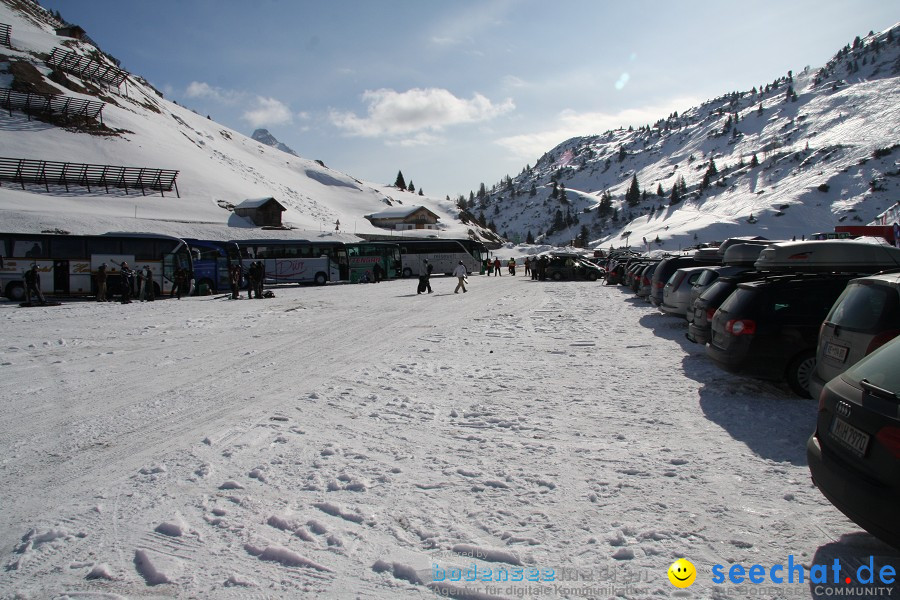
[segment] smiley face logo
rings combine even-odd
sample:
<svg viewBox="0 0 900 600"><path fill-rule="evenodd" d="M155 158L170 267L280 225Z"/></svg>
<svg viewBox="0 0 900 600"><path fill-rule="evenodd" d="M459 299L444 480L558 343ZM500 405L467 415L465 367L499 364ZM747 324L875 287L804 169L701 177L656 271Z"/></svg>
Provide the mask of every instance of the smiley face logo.
<svg viewBox="0 0 900 600"><path fill-rule="evenodd" d="M686 559L681 558L670 565L667 574L670 581L675 587L682 588L686 588L692 585L696 578L697 573L696 569L692 563Z"/></svg>

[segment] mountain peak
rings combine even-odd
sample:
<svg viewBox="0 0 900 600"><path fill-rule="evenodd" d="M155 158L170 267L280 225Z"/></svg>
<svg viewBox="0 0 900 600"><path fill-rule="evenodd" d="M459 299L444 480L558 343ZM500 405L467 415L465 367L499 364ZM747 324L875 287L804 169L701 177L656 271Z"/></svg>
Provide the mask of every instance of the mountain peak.
<svg viewBox="0 0 900 600"><path fill-rule="evenodd" d="M251 137L252 139L265 145L270 146L292 155L299 156L295 151L275 138L267 129L261 128L254 131Z"/></svg>

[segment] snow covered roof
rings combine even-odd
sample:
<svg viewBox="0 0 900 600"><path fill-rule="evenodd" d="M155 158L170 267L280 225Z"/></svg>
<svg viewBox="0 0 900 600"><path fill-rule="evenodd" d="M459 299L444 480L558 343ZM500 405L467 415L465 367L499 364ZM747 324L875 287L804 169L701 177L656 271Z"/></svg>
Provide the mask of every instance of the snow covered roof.
<svg viewBox="0 0 900 600"><path fill-rule="evenodd" d="M259 208L265 205L270 202L274 202L279 205L282 211L287 210L279 202L272 197L263 197L265 198L249 199L245 200L239 204L234 207L243 209L248 208Z"/></svg>
<svg viewBox="0 0 900 600"><path fill-rule="evenodd" d="M425 210L436 218L440 217L426 207L419 205L415 206L403 206L393 207L379 212L366 215L365 218L383 219L402 218L412 215L412 214L421 210Z"/></svg>

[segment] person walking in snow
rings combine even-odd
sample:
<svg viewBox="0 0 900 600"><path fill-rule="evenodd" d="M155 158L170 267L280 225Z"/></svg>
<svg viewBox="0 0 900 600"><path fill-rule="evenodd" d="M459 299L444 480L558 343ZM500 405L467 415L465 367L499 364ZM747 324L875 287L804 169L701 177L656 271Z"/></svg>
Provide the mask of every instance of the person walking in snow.
<svg viewBox="0 0 900 600"><path fill-rule="evenodd" d="M508 262L508 267L510 276L514 276L515 275L516 263L515 259L511 258Z"/></svg>
<svg viewBox="0 0 900 600"><path fill-rule="evenodd" d="M381 266L381 264L376 262L373 268L373 279L375 284L381 282L383 274L383 269Z"/></svg>
<svg viewBox="0 0 900 600"><path fill-rule="evenodd" d="M531 271L530 265L531 266L530 260L527 256L524 260L524 275L526 276L530 275Z"/></svg>
<svg viewBox="0 0 900 600"><path fill-rule="evenodd" d="M501 267L501 263L499 257L495 258L493 266L494 270L494 275L497 276L502 276L500 272Z"/></svg>
<svg viewBox="0 0 900 600"><path fill-rule="evenodd" d="M420 294L425 292L432 293L432 289L430 283L430 276L433 270L432 266L427 259L423 259L420 269L419 282L417 293Z"/></svg>
<svg viewBox="0 0 900 600"><path fill-rule="evenodd" d="M468 292L465 286L466 281L467 273L464 263L460 260L458 264L455 268L452 275L458 277L458 283L453 293L457 293L461 288L464 293Z"/></svg>

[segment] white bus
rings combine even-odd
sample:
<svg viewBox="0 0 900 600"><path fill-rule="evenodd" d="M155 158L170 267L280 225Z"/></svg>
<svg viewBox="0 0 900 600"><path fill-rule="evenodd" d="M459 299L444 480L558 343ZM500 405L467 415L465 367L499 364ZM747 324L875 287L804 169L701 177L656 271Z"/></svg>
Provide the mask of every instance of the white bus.
<svg viewBox="0 0 900 600"><path fill-rule="evenodd" d="M488 251L483 243L467 239L435 239L433 240L400 240L396 242L400 247L401 259L401 273L404 278L420 274L423 259L427 259L432 266L434 274L451 274L461 260L469 274L480 273L484 262L488 257Z"/></svg>
<svg viewBox="0 0 900 600"><path fill-rule="evenodd" d="M252 262L262 262L265 268L264 284L298 283L312 283L323 285L330 281L341 281L340 258L347 256L343 244L339 242L312 242L305 240L276 240L233 240L239 249L242 267L246 271Z"/></svg>

